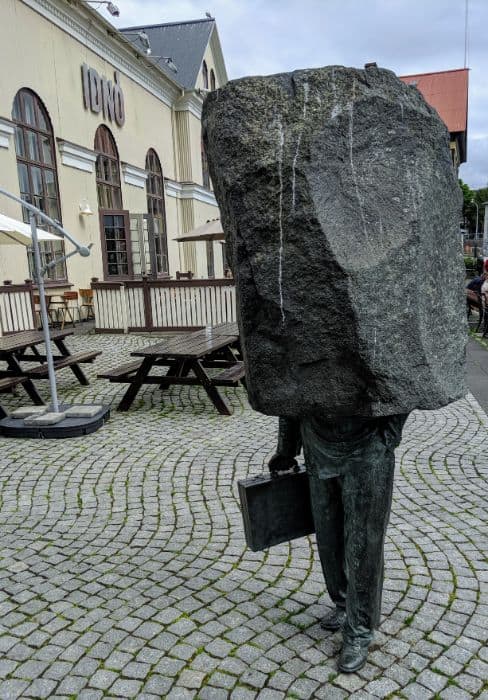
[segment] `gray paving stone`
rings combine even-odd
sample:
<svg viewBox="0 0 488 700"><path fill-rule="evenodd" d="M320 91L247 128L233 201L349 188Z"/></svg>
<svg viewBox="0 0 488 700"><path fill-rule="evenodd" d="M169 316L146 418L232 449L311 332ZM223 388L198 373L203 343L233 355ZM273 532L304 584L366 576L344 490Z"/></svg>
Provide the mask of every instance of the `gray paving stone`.
<svg viewBox="0 0 488 700"><path fill-rule="evenodd" d="M258 689L264 687L267 680L267 676L263 673L257 670L249 669L242 674L240 680L243 684L251 686Z"/></svg>
<svg viewBox="0 0 488 700"><path fill-rule="evenodd" d="M77 697L77 700L100 700L103 696L103 692L100 690L90 689L86 689L81 691Z"/></svg>
<svg viewBox="0 0 488 700"><path fill-rule="evenodd" d="M3 700L14 700L22 695L25 689L29 686L29 682L18 679L11 679L3 681L0 685L0 698Z"/></svg>
<svg viewBox="0 0 488 700"><path fill-rule="evenodd" d="M369 683L365 686L365 691L377 697L383 698L399 690L400 688L399 684L394 681L390 679L379 679L373 681Z"/></svg>
<svg viewBox="0 0 488 700"><path fill-rule="evenodd" d="M314 697L320 700L343 700L347 697L350 697L350 693L339 688L327 684L317 689Z"/></svg>
<svg viewBox="0 0 488 700"><path fill-rule="evenodd" d="M482 687L484 682L486 682L486 678L478 678L467 673L463 673L456 676L456 681L460 687L474 694L479 692Z"/></svg>
<svg viewBox="0 0 488 700"><path fill-rule="evenodd" d="M47 698L52 697L53 691L57 684L57 682L53 680L41 678L38 678L33 681L25 691L26 695L36 698Z"/></svg>
<svg viewBox="0 0 488 700"><path fill-rule="evenodd" d="M198 700L228 700L229 695L228 691L223 689L208 685L198 691Z"/></svg>
<svg viewBox="0 0 488 700"><path fill-rule="evenodd" d="M115 681L118 677L117 673L104 669L102 669L95 672L89 680L90 687L99 689L103 690L107 690Z"/></svg>
<svg viewBox="0 0 488 700"><path fill-rule="evenodd" d="M206 674L205 673L193 670L183 670L178 679L178 684L186 688L195 689L200 688L202 684Z"/></svg>
<svg viewBox="0 0 488 700"><path fill-rule="evenodd" d="M137 662L129 662L123 669L123 673L124 677L131 679L145 679L148 675L152 667L148 664Z"/></svg>
<svg viewBox="0 0 488 700"><path fill-rule="evenodd" d="M255 700L258 694L258 692L247 688L243 686L239 686L233 690L230 696L230 700Z"/></svg>
<svg viewBox="0 0 488 700"><path fill-rule="evenodd" d="M154 695L160 698L165 696L171 687L173 683L173 679L165 677L161 675L155 673L148 679L143 688L143 692Z"/></svg>
<svg viewBox="0 0 488 700"><path fill-rule="evenodd" d="M447 687L439 693L439 697L443 700L468 700L473 697L471 694L460 688L451 685Z"/></svg>
<svg viewBox="0 0 488 700"><path fill-rule="evenodd" d="M110 693L113 695L126 698L138 697L137 696L142 686L142 682L134 680L117 679L110 689Z"/></svg>
<svg viewBox="0 0 488 700"><path fill-rule="evenodd" d="M432 691L421 685L417 683L413 683L402 689L402 695L403 695L410 700L432 700L433 695Z"/></svg>
<svg viewBox="0 0 488 700"><path fill-rule="evenodd" d="M195 690L192 690L181 687L172 688L168 693L166 697L169 700L193 700L197 694Z"/></svg>
<svg viewBox="0 0 488 700"><path fill-rule="evenodd" d="M280 691L274 690L270 688L263 688L257 696L258 700L283 700L284 695Z"/></svg>
<svg viewBox="0 0 488 700"><path fill-rule="evenodd" d="M308 700L319 686L319 682L315 680L307 678L298 678L291 684L288 690L288 693L304 700Z"/></svg>
<svg viewBox="0 0 488 700"><path fill-rule="evenodd" d="M78 676L68 676L62 680L57 690L59 693L68 695L69 696L77 695L88 683L88 679L86 677Z"/></svg>

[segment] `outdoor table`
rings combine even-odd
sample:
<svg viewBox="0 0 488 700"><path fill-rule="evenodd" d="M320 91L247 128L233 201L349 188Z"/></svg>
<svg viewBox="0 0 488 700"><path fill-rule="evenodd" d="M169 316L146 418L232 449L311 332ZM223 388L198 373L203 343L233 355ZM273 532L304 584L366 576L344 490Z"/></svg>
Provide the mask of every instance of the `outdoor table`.
<svg viewBox="0 0 488 700"><path fill-rule="evenodd" d="M131 352L131 356L143 358L97 376L111 380L130 384L118 406L118 410L125 411L129 409L143 384L157 384L163 390L172 385L201 385L220 414L231 415L232 411L225 399L219 392L217 386L235 386L244 378L244 367L242 362L238 361L232 349L239 338L236 324L223 324L190 333L180 333L153 345ZM168 368L165 375L149 374L154 366L163 366ZM216 376L209 376L207 369L218 369L223 370Z"/></svg>
<svg viewBox="0 0 488 700"><path fill-rule="evenodd" d="M44 334L39 331L25 331L0 337L0 359L7 364L7 370L0 370L0 378L22 377L26 379L21 384L35 405L43 405L44 401L40 396L32 380L48 378L46 356L40 353L36 346L44 343ZM101 353L97 351L72 354L63 342L66 337L73 334L73 330L53 330L50 334L52 340L61 354L53 356L55 370L69 367L82 386L90 384L78 363L90 362ZM28 368L21 366L23 362L38 363L38 366Z"/></svg>

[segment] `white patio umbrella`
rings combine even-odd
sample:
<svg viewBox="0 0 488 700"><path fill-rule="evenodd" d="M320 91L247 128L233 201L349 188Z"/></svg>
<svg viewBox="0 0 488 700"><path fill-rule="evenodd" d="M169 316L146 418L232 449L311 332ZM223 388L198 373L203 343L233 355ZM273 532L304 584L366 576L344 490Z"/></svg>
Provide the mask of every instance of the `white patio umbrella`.
<svg viewBox="0 0 488 700"><path fill-rule="evenodd" d="M0 213L0 244L21 244L27 246L31 246L33 242L32 237L31 229L30 225L7 216ZM48 232L42 229L37 229L38 240L42 241L47 240L61 240L61 237Z"/></svg>
<svg viewBox="0 0 488 700"><path fill-rule="evenodd" d="M66 230L36 207L0 187L0 193L19 203L29 211L30 225L0 214L0 243L18 243L28 246L32 245L34 254L34 277L38 287L39 297L44 338L53 412L59 413L59 404L57 394L54 365L51 347L46 300L45 297L43 276L46 271L63 260L77 253L84 257L89 256L90 252L89 247L81 245ZM75 246L75 250L50 262L42 268L39 246L39 240L53 240L66 237ZM58 230L61 236L57 236L41 229L37 229L36 216Z"/></svg>
<svg viewBox="0 0 488 700"><path fill-rule="evenodd" d="M225 236L220 218L215 218L217 219L207 221L206 223L195 228L174 238L175 241L183 242L205 240L224 240Z"/></svg>

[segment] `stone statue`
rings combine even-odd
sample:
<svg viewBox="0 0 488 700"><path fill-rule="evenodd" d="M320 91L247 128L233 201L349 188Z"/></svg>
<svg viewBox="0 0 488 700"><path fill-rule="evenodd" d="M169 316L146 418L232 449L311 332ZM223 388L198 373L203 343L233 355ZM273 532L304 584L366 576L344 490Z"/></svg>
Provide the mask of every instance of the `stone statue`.
<svg viewBox="0 0 488 700"><path fill-rule="evenodd" d="M203 107L204 140L236 283L241 340L250 403L256 410L280 417L279 446L272 465L284 468L291 466L303 443L320 559L334 608L321 623L327 629L342 629L344 642L339 662L339 670L352 673L362 667L380 617L384 539L390 511L395 453L406 418L413 409L436 409L465 395L464 364L466 336L462 255L458 230L461 195L451 161L446 127L414 86L404 85L392 72L374 67L359 70L335 66L280 75L239 79L210 94Z"/></svg>

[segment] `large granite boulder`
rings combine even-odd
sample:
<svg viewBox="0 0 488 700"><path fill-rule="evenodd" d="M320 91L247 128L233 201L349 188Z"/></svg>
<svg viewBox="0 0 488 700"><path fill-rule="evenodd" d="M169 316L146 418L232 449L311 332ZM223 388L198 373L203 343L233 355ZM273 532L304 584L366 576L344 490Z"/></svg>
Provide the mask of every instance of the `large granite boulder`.
<svg viewBox="0 0 488 700"><path fill-rule="evenodd" d="M252 77L233 81L208 96L203 111L204 142L227 241L238 294L239 321L251 404L262 413L296 417L304 414L377 416L407 412L415 408L435 409L463 396L466 329L462 254L459 233L461 194L451 160L446 126L414 86L406 86L392 72L374 67L362 70L334 66L266 77Z"/></svg>

